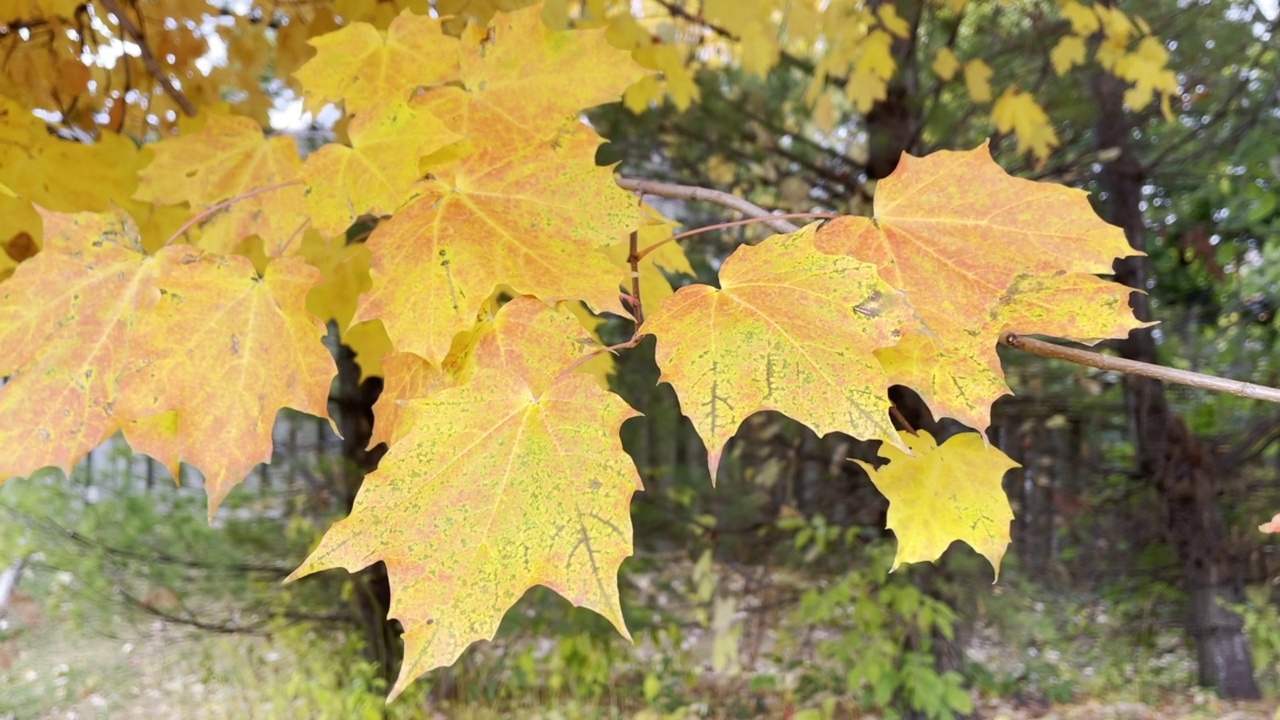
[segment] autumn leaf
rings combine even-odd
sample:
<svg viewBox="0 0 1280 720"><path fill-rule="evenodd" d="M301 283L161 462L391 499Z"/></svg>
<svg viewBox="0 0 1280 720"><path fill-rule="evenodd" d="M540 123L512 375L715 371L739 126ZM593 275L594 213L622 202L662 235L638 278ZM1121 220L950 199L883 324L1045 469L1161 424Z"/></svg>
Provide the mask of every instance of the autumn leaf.
<svg viewBox="0 0 1280 720"><path fill-rule="evenodd" d="M340 29L308 40L317 53L294 74L305 89L305 108L316 113L327 103L343 102L346 114L361 115L380 107L408 101L414 89L442 84L458 78L458 53L457 40L442 33L441 20L404 11L392 21L385 34L367 22L355 22Z"/></svg>
<svg viewBox="0 0 1280 720"><path fill-rule="evenodd" d="M307 209L300 174L302 164L294 140L288 136L265 137L257 122L247 117L212 115L197 132L153 144L154 160L138 173L140 183L134 198L161 204L190 203L193 215L232 200L203 223L198 246L224 255L233 252L246 237L259 235L269 258L299 251L301 232L307 221Z"/></svg>
<svg viewBox="0 0 1280 720"><path fill-rule="evenodd" d="M564 372L579 358L580 325L568 337L549 345L559 350L531 358L522 353L531 334L544 337L560 314L533 300L506 305L498 314L537 308L531 322L505 326L512 337L476 346L477 371L463 383L402 405L400 423L404 429L374 472L365 478L349 517L333 525L315 551L289 579L334 567L355 571L377 561L386 562L392 593L390 613L405 627L405 660L391 696L395 697L416 677L436 667L451 664L471 642L492 637L504 613L533 585L545 585L579 606L600 612L626 637L615 577L622 561L633 552L629 500L642 485L616 434L624 420L635 414L621 399L602 390L589 376Z"/></svg>
<svg viewBox="0 0 1280 720"><path fill-rule="evenodd" d="M985 62L979 59L973 59L966 63L963 68L964 79L971 99L974 103L986 103L991 101L992 93L990 82L993 72Z"/></svg>
<svg viewBox="0 0 1280 720"><path fill-rule="evenodd" d="M897 346L876 351L892 381L918 391L936 416L949 416L981 431L990 425L990 404L1008 391L995 348L1001 333L1043 334L1090 343L1106 338L1121 337L1139 326L1128 306L1129 288L1097 279L1093 274L1111 272L1113 259L1135 254L1120 229L1104 222L1091 210L1084 191L1014 178L993 163L986 145L967 152L939 152L922 159L905 154L894 173L879 182L874 202L875 218L844 217L831 221L817 233L817 246L825 252L844 253L877 266L882 279L908 296L926 330L905 333Z"/></svg>
<svg viewBox="0 0 1280 720"><path fill-rule="evenodd" d="M119 397L115 379L129 359L127 352L138 317L160 299L154 284L156 266L142 253L137 231L126 215L64 214L44 212L44 250L19 266L0 287L0 376L9 378L0 391L1 438L0 482L14 476L24 476L49 465L68 473L81 457L120 429L124 418L114 410Z"/></svg>
<svg viewBox="0 0 1280 720"><path fill-rule="evenodd" d="M1259 526L1259 530L1264 533L1280 533L1280 513L1277 513L1270 521Z"/></svg>
<svg viewBox="0 0 1280 720"><path fill-rule="evenodd" d="M882 446L879 452L890 462L879 468L859 460L854 461L864 468L877 488L889 501L886 527L894 531L898 544L893 570L904 563L936 561L956 539L965 542L990 561L998 577L1001 561L1011 539L1009 528L1014 516L1002 486L1005 471L1020 466L998 449L987 444L981 434L968 432L957 434L938 446L930 433L922 430L916 434L902 433L902 439L913 454L907 454L889 445Z"/></svg>
<svg viewBox="0 0 1280 720"><path fill-rule="evenodd" d="M306 296L321 274L297 257L273 260L261 278L248 259L236 256L222 257L176 245L156 256L156 284L162 298L139 319L133 333L150 344L134 343L133 358L119 378L120 400L117 410L129 417L142 418L172 411L176 413L176 433L163 438L153 432L124 434L132 447L174 467L180 460L203 470L211 518L223 499L256 465L272 461L272 430L277 412L285 406L327 419L327 400L336 365L320 340L327 334L322 323L305 310Z"/></svg>
<svg viewBox="0 0 1280 720"><path fill-rule="evenodd" d="M992 121L1000 132L1007 133L1011 131L1015 132L1017 139L1017 149L1020 154L1029 150L1036 156L1037 161L1043 163L1059 143L1058 137L1046 114L1031 94L1023 92L1015 87L1009 87L994 104L992 111Z"/></svg>
<svg viewBox="0 0 1280 720"><path fill-rule="evenodd" d="M329 143L308 157L301 173L306 185L306 202L312 226L325 235L335 235L344 231L363 214L389 215L409 198L413 190L413 182L420 176L419 159L461 138L433 115L402 102L393 103L352 119L347 128L351 146Z"/></svg>
<svg viewBox="0 0 1280 720"><path fill-rule="evenodd" d="M701 283L683 287L651 313L641 330L657 338L656 358L664 380L673 385L682 406L706 444L713 481L724 445L746 418L758 411L775 410L809 426L820 435L840 430L860 438L899 442L889 419L887 391L891 382L872 352L896 344L902 327L912 322L911 313L900 294L878 277L872 264L814 251L815 225L794 234L775 236L758 245L740 247L721 265L718 289Z"/></svg>
<svg viewBox="0 0 1280 720"><path fill-rule="evenodd" d="M206 473L212 512L226 492L258 463L269 460L274 412L284 405L324 417L334 364L320 340L324 327L303 308L305 294L319 273L298 260L281 260L261 279L245 257L219 258L185 245L168 246L153 256L143 255L136 227L124 213L68 215L44 211L45 247L0 287L0 344L7 348L0 374L11 378L0 390L0 409L8 451L0 455L0 481L51 465L69 473L76 460L121 429L135 447L175 469L179 460L190 462Z"/></svg>

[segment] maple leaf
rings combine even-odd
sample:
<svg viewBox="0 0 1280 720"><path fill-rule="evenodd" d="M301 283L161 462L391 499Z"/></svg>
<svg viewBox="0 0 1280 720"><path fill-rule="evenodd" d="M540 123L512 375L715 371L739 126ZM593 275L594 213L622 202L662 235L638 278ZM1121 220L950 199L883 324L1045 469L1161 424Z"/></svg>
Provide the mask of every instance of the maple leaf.
<svg viewBox="0 0 1280 720"><path fill-rule="evenodd" d="M363 114L382 106L408 101L412 92L418 88L439 85L456 79L458 71L458 48L456 39L443 34L440 20L412 13L406 10L393 20L384 34L369 23L358 22L309 40L317 53L293 75L306 90L305 108L316 113L327 103L343 102L347 114Z"/></svg>
<svg viewBox="0 0 1280 720"><path fill-rule="evenodd" d="M472 327L482 304L499 284L508 284L521 294L532 294L549 301L580 298L595 310L626 314L616 291L625 272L601 251L624 240L639 221L639 211L631 195L618 188L609 169L594 165L597 137L585 127L575 127L555 143L483 149L459 162L451 178L423 181L420 195L375 229L367 243L372 253L373 288L363 296L354 320L382 319L396 350L412 352L438 364L447 353L455 335Z"/></svg>
<svg viewBox="0 0 1280 720"><path fill-rule="evenodd" d="M327 391L335 371L332 359L320 341L324 327L302 307L306 292L319 273L296 259L277 261L261 279L246 258L219 258L185 245L170 246L151 256L143 254L136 227L124 213L69 215L44 211L45 247L0 287L0 341L7 350L0 373L11 378L0 390L0 412L11 451L0 455L0 480L51 465L69 473L77 459L121 429L135 447L175 469L179 460L189 461L207 474L212 511L226 491L260 462L270 458L273 411L285 405L326 418Z"/></svg>
<svg viewBox="0 0 1280 720"><path fill-rule="evenodd" d="M1047 159L1053 147L1058 145L1059 141L1047 115L1031 94L1020 91L1016 86L1007 89L996 102L992 110L992 120L1000 132L1015 131L1017 138L1017 148L1019 153L1031 150L1040 163Z"/></svg>
<svg viewBox="0 0 1280 720"><path fill-rule="evenodd" d="M198 246L223 254L232 253L247 236L259 235L269 258L298 252L298 239L307 221L307 209L300 177L302 163L294 140L288 136L265 137L257 121L247 117L212 115L197 132L152 144L155 159L138 173L140 183L134 198L159 204L190 203L194 213L202 213L216 205L235 200L204 222Z"/></svg>
<svg viewBox="0 0 1280 720"><path fill-rule="evenodd" d="M626 88L649 73L609 43L604 30L553 31L542 22L538 5L500 15L488 28L471 25L462 39L461 76L470 107L480 109L490 118L503 118L508 124L522 128L531 136L541 137L576 119L581 110L619 99Z"/></svg>
<svg viewBox="0 0 1280 720"><path fill-rule="evenodd" d="M399 434L376 470L365 478L349 517L336 523L290 579L337 566L354 571L380 560L386 563L392 594L390 613L404 625L405 660L390 697L395 697L416 677L436 667L451 664L471 642L492 637L504 613L533 585L546 585L576 605L600 612L626 637L615 576L622 561L632 553L630 497L643 486L617 435L622 422L637 413L582 373L563 373L580 357L582 328L568 315L526 298L500 309L493 340L475 347L477 369L463 383L402 404ZM563 314L574 329L544 354L525 355L526 340L553 336ZM501 323L507 310L531 312L532 322Z"/></svg>
<svg viewBox="0 0 1280 720"><path fill-rule="evenodd" d="M964 65L963 72L967 89L971 99L975 103L986 103L991 101L992 94L990 80L994 73L986 63L979 59L972 59Z"/></svg>
<svg viewBox="0 0 1280 720"><path fill-rule="evenodd" d="M159 302L140 317L133 333L153 342L132 348L134 357L119 378L120 400L118 409L128 417L141 418L175 411L173 433L124 429L131 447L175 467L180 460L203 470L211 517L231 489L259 464L272 460L272 430L277 412L285 406L327 419L327 402L336 367L329 352L320 341L327 334L323 324L305 309L307 293L320 278L320 272L297 257L272 260L261 278L249 260L238 256L222 257L179 245L156 256Z"/></svg>
<svg viewBox="0 0 1280 720"><path fill-rule="evenodd" d="M43 467L54 466L69 474L75 462L122 427L122 414L114 412L118 396L115 379L127 360L128 339L139 315L159 300L154 285L154 266L142 252L136 231L127 217L90 214L65 215L44 211L44 250L18 267L0 287L0 375L10 378L0 390L0 413L5 450L0 453L0 483L12 476L26 476Z"/></svg>
<svg viewBox="0 0 1280 720"><path fill-rule="evenodd" d="M370 448L381 442L394 443L398 436L401 401L427 397L441 389L465 382L477 369L492 368L515 372L536 392L541 393L553 376L543 375L539 368L561 368L601 348L598 340L582 322L582 318L570 304L561 312L549 312L546 304L530 296L516 297L477 323L472 330L457 337L441 369L411 353L394 352L384 359L384 387L374 407L375 424ZM579 366L579 371L596 376L588 362ZM610 357L605 353L598 353L597 357ZM607 382L600 385L607 390Z"/></svg>
<svg viewBox="0 0 1280 720"><path fill-rule="evenodd" d="M306 200L312 226L323 234L334 235L343 232L359 217L366 214L389 215L408 199L419 176L419 159L462 138L433 115L402 102L387 105L375 112L354 117L346 129L352 146L329 143L308 157L301 173L307 186Z"/></svg>
<svg viewBox="0 0 1280 720"><path fill-rule="evenodd" d="M724 445L746 418L758 411L775 410L811 427L818 435L839 431L861 438L900 442L889 420L887 392L890 382L872 351L897 343L900 328L913 322L910 311L898 292L878 277L874 266L849 258L815 252L813 225L797 233L773 237L756 246L741 246L723 263L719 276L720 289L700 284L684 286L649 315L641 330L657 338L656 357L662 380L671 383L707 448L713 481Z"/></svg>
<svg viewBox="0 0 1280 720"><path fill-rule="evenodd" d="M842 217L830 222L817 232L817 247L825 252L844 253L878 266L880 277L909 297L926 329L906 332L898 346L876 351L893 382L914 388L937 416L950 416L981 431L989 425L991 403L1008 392L995 346L1002 332L1049 335L1091 343L1109 337L1123 337L1132 329L1145 326L1135 320L1128 305L1130 288L1095 278L1093 274L1110 273L1113 259L1135 254L1121 229L1103 222L1091 209L1084 191L1010 177L992 160L986 144L971 151L934 153L923 159L905 154L895 172L879 182L874 201L874 218Z"/></svg>
<svg viewBox="0 0 1280 720"><path fill-rule="evenodd" d="M988 445L980 434L968 432L957 434L939 446L929 433L922 430L918 434L902 433L902 439L911 451L910 455L886 444L878 451L890 462L879 468L859 460L854 460L866 470L872 481L889 502L886 526L894 531L898 544L893 570L903 563L936 561L956 539L965 542L991 562L998 578L1001 561L1009 543L1013 513L1002 485L1004 472L1020 466L995 447Z"/></svg>

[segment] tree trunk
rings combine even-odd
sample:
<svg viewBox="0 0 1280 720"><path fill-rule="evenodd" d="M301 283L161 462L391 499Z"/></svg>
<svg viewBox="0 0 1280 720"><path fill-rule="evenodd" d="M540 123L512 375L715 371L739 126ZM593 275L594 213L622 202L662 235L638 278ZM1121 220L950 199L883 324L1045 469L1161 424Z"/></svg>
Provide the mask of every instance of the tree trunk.
<svg viewBox="0 0 1280 720"><path fill-rule="evenodd" d="M1214 468L1199 441L1169 407L1162 382L1128 375L1124 385L1127 412L1136 444L1141 476L1152 482L1162 500L1164 528L1182 566L1189 597L1189 631L1197 647L1200 681L1230 698L1258 698L1249 645L1240 616L1221 605L1242 602L1244 583L1227 539L1227 531L1218 502L1218 482ZM1097 149L1120 153L1116 159L1103 165L1100 179L1104 194L1103 213L1110 222L1121 227L1134 249L1145 249L1144 226L1140 203L1145 172L1131 150L1132 125L1122 106L1123 83L1109 74L1098 73L1095 89L1099 118L1096 129ZM1157 349L1150 329L1134 331L1117 345L1122 357L1150 363L1158 362ZM1147 290L1146 257L1130 257L1115 263L1116 280L1132 287ZM1151 319L1147 295L1134 293L1131 302L1140 321Z"/></svg>
<svg viewBox="0 0 1280 720"><path fill-rule="evenodd" d="M385 449L382 445L372 450L367 450L373 426L373 405L381 391L381 379L375 378L360 382L361 372L350 349L342 344L337 354L338 380L330 399L331 412L342 436L342 466L339 482L340 501L349 513L366 474L375 469ZM397 624L387 618L390 601L390 587L385 565L377 563L354 575L352 579L355 587L354 599L364 636L364 652L369 661L377 664L388 683L393 683L398 673L401 649Z"/></svg>

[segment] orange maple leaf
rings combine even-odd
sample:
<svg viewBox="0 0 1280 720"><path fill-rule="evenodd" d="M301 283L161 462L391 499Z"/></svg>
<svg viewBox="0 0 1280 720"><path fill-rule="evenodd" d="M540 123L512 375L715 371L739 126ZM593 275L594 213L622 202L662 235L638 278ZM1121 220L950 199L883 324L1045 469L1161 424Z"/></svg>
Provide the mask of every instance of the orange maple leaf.
<svg viewBox="0 0 1280 720"><path fill-rule="evenodd" d="M876 352L893 382L914 388L937 416L950 416L982 432L989 426L991 403L1008 392L996 350L997 339L1005 332L1049 335L1089 343L1124 335L1145 324L1137 322L1128 306L1129 287L1097 279L1093 274L1111 272L1113 259L1139 254L1129 246L1121 229L1105 223L1091 209L1084 191L1010 177L992 160L986 144L969 152L938 152L921 159L905 154L896 171L877 185L874 218L846 217L831 221L818 232L817 246L825 252L842 253L876 264L884 281L906 293L926 329L905 333L900 344Z"/></svg>
<svg viewBox="0 0 1280 720"><path fill-rule="evenodd" d="M67 215L44 211L45 249L21 265L0 288L0 344L7 348L0 373L11 379L0 391L6 451L0 452L0 481L50 465L68 472L78 459L120 429L137 448L174 468L181 459L206 472L212 511L230 487L271 454L271 425L277 410L284 405L325 417L328 391L336 367L321 341L325 327L304 309L306 291L319 279L319 272L297 259L277 260L260 279L247 258L221 258L189 246L173 245L150 257L142 253L136 227L124 213Z"/></svg>
<svg viewBox="0 0 1280 720"><path fill-rule="evenodd" d="M272 430L277 412L285 406L327 419L327 400L336 365L321 340L327 334L324 325L306 309L306 294L320 278L320 272L297 257L273 260L260 278L249 259L238 256L222 257L186 248L185 252L166 252L156 257L160 301L139 319L134 329L133 361L119 377L120 410L130 417L144 418L170 412L176 413L158 433L156 426L123 428L130 445L174 468L180 460L203 470L211 517L230 490L260 463L270 463L272 454Z"/></svg>
<svg viewBox="0 0 1280 720"><path fill-rule="evenodd" d="M795 234L773 237L756 246L740 246L720 268L720 289L698 284L683 287L654 310L641 329L657 338L656 358L664 380L675 388L683 409L706 444L713 481L723 447L745 419L757 411L777 410L810 427L820 435L839 430L861 438L901 443L889 419L887 392L891 383L872 351L897 343L901 328L912 323L911 311L900 294L878 277L874 265L816 251L813 225Z"/></svg>
<svg viewBox="0 0 1280 720"><path fill-rule="evenodd" d="M380 560L386 563L392 590L390 614L404 624L405 660L391 697L398 695L414 678L436 667L451 664L471 642L492 637L504 613L533 585L546 585L575 604L598 611L626 636L615 577L622 561L632 553L630 499L642 484L617 435L622 422L636 413L619 398L601 389L590 375L566 372L584 353L578 338L585 332L572 316L525 297L499 309L493 340L475 344L476 371L460 384L402 404L398 436L376 471L365 478L349 517L336 523L290 579L337 566L354 571ZM502 349L521 347L536 337L557 350L531 356ZM532 322L502 322L509 308ZM556 338L558 328L571 328L569 337Z"/></svg>

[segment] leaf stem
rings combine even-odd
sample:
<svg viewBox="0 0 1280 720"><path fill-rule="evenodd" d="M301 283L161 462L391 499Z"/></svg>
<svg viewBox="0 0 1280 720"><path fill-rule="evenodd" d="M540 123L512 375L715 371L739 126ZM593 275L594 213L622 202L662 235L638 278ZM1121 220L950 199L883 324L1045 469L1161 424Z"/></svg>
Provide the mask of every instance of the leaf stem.
<svg viewBox="0 0 1280 720"><path fill-rule="evenodd" d="M297 184L301 184L301 181L294 180L253 189L210 207L191 218L169 237L162 246L167 246L195 225L231 205L242 200L261 194Z"/></svg>
<svg viewBox="0 0 1280 720"><path fill-rule="evenodd" d="M584 364L602 353L615 353L619 350L633 348L639 343L642 336L637 333L631 339L626 342L600 348L585 355L580 358L562 372L561 377L574 371Z"/></svg>
<svg viewBox="0 0 1280 720"><path fill-rule="evenodd" d="M1270 387L1141 362L1068 347L1027 337L1013 333L1007 333L999 339L1002 344L1044 357L1063 360L1100 369L1119 372L1202 389L1226 393L1246 398L1280 402L1280 390Z"/></svg>
<svg viewBox="0 0 1280 720"><path fill-rule="evenodd" d="M628 263L630 267L631 281L631 296L633 300L633 314L637 331L644 321L644 314L641 302L641 277L639 267L640 260L638 230L634 230L630 233L629 242L629 248Z"/></svg>
<svg viewBox="0 0 1280 720"><path fill-rule="evenodd" d="M638 259L642 259L647 255L666 244L680 239L711 231L761 222L766 222L774 227L770 220L783 219L833 219L841 216L831 213L788 213L784 214L770 215L766 217L752 217L747 219L714 224L697 228L673 235L642 250L638 254ZM786 232L795 232L800 229L790 223L786 224L793 229Z"/></svg>

